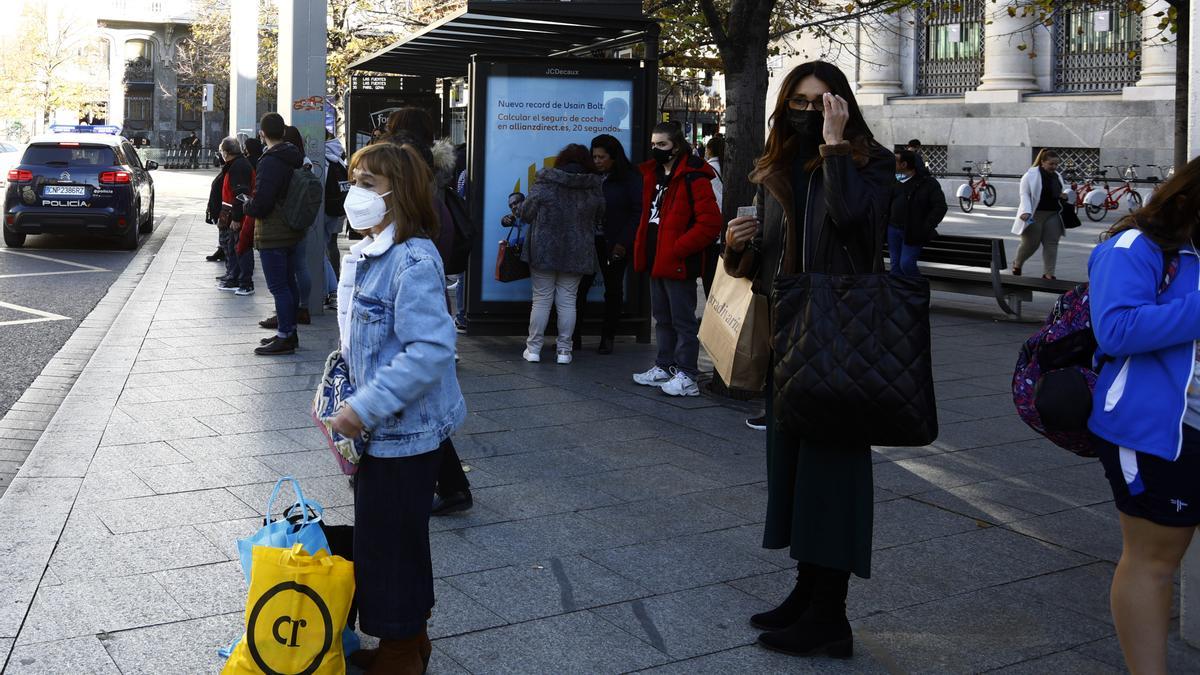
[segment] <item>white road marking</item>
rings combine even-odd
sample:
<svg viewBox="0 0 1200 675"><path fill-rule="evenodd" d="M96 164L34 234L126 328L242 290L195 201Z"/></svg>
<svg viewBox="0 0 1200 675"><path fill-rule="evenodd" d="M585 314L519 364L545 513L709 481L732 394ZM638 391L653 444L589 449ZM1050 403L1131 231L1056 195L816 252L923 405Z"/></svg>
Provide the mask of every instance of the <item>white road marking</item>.
<svg viewBox="0 0 1200 675"><path fill-rule="evenodd" d="M76 262L72 261L62 260L56 258L5 248L0 248L0 252L51 262L68 266L80 268L89 271L95 271L104 272L109 270L99 267Z"/></svg>
<svg viewBox="0 0 1200 675"><path fill-rule="evenodd" d="M24 313L31 314L39 318L5 321L0 321L0 326L27 324L41 322L63 320L68 320L71 318L60 315L22 306L0 301L0 307L5 308Z"/></svg>

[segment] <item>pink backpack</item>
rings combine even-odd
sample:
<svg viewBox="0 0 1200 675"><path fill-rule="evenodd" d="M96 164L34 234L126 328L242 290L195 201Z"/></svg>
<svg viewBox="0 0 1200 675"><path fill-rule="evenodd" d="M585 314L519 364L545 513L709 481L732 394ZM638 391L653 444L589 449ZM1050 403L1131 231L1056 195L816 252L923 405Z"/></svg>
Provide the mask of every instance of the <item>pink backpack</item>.
<svg viewBox="0 0 1200 675"><path fill-rule="evenodd" d="M1099 371L1107 357L1096 363L1097 342L1091 325L1089 285L1085 283L1077 286L1060 297L1041 328L1025 342L1018 356L1012 386L1014 403L1019 417L1033 429L1057 445L1081 456L1094 456L1093 441L1087 426L1092 407L1092 396ZM1164 254L1166 272L1158 291L1162 293L1177 275L1180 257L1176 254Z"/></svg>

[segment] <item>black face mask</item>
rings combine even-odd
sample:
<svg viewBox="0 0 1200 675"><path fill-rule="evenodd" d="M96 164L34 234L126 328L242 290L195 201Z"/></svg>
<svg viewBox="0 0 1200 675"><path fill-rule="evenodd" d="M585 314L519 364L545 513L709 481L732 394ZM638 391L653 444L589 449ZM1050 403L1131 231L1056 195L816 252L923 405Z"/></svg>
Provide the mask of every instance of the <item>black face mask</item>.
<svg viewBox="0 0 1200 675"><path fill-rule="evenodd" d="M663 149L652 147L651 150L651 157L660 165L664 165L671 161L673 154L673 149Z"/></svg>
<svg viewBox="0 0 1200 675"><path fill-rule="evenodd" d="M788 109L787 114L787 121L805 147L819 146L823 141L823 126L824 122L823 113L811 110L802 111Z"/></svg>

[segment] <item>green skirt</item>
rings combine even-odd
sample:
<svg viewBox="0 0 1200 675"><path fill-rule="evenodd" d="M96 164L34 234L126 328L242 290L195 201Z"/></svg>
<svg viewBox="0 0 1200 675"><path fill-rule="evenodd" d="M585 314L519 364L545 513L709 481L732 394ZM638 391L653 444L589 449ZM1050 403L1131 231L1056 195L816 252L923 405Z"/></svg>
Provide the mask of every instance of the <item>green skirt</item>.
<svg viewBox="0 0 1200 675"><path fill-rule="evenodd" d="M869 578L872 545L874 493L871 450L868 445L838 445L809 443L795 437L774 423L773 361L767 384L767 424L768 500L763 546L770 549L790 548L790 556L798 561L851 572L862 578Z"/></svg>

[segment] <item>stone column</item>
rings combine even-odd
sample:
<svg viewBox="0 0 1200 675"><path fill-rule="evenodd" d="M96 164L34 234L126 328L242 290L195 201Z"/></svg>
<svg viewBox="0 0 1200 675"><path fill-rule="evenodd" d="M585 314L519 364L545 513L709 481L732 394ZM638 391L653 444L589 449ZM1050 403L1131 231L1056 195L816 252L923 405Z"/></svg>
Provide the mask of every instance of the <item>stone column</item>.
<svg viewBox="0 0 1200 675"><path fill-rule="evenodd" d="M1164 0L1150 0L1142 14L1142 37L1141 78L1134 87L1125 87L1122 96L1127 100L1170 100L1174 98L1175 92L1176 58L1176 42L1163 43L1162 38L1170 35L1158 27L1160 18L1153 14L1169 11L1170 5Z"/></svg>
<svg viewBox="0 0 1200 675"><path fill-rule="evenodd" d="M319 179L324 180L326 164L324 153L324 104L326 92L326 37L327 0L278 0L278 22L279 28L277 109L288 123L298 128L305 142L304 153L313 164L312 171ZM324 284L325 235L321 225L323 208L318 211L317 225L308 229L305 261L313 281L308 300L310 313L317 314L323 310Z"/></svg>
<svg viewBox="0 0 1200 675"><path fill-rule="evenodd" d="M893 13L876 15L862 19L859 31L859 73L856 97L860 105L885 105L887 97L902 95L900 68L901 27L899 14Z"/></svg>
<svg viewBox="0 0 1200 675"><path fill-rule="evenodd" d="M231 2L230 40L229 109L229 128L231 136L243 133L250 137L255 136L257 121L256 116L259 18L257 4L253 2Z"/></svg>
<svg viewBox="0 0 1200 675"><path fill-rule="evenodd" d="M1030 29L1031 17L1022 17L1020 5L1025 4L1019 0L1014 3L1001 2L986 4L985 15L991 22L984 25L984 73L977 91L967 92L965 99L967 103L1019 103L1023 93L1038 91L1033 60L1029 56L1033 48L1034 36ZM1015 16L1010 16L1008 9L1015 4L1018 8Z"/></svg>
<svg viewBox="0 0 1200 675"><path fill-rule="evenodd" d="M109 53L108 104L106 114L106 123L122 127L124 118L124 100L125 96L124 77L125 70L124 47L125 37L121 34L109 32L106 36L109 42Z"/></svg>

